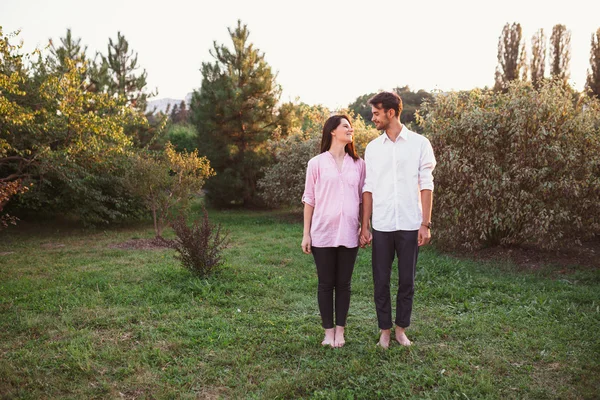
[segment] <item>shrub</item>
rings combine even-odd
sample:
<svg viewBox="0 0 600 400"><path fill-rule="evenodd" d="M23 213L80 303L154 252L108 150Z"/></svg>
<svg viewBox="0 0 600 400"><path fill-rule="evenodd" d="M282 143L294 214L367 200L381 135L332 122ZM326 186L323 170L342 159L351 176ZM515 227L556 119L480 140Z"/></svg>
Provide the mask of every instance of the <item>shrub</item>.
<svg viewBox="0 0 600 400"><path fill-rule="evenodd" d="M187 226L185 214L179 214L170 224L176 235L176 239L170 240L161 239L178 252L177 258L181 261L183 266L197 276L204 277L211 275L222 263L222 251L229 243L227 232L223 232L220 224L216 225L209 222L207 211L203 208L204 215L202 221L194 220L191 227Z"/></svg>
<svg viewBox="0 0 600 400"><path fill-rule="evenodd" d="M198 143L198 137L197 133L195 129L192 125L186 124L174 124L169 127L167 133L168 139L179 153L185 151L190 152L194 151L197 147Z"/></svg>
<svg viewBox="0 0 600 400"><path fill-rule="evenodd" d="M13 181L7 182L2 182L0 179L0 231L4 228L8 227L9 224L16 225L17 218L6 213L2 213L4 207L13 196L26 192L29 188L27 186L23 186L20 180Z"/></svg>
<svg viewBox="0 0 600 400"><path fill-rule="evenodd" d="M570 89L558 83L549 82L536 91L528 84L518 82L511 85L507 93L477 90L437 96L434 102L424 106L427 116L420 121L434 148L438 164L434 173L436 185L434 205L435 235L441 245L451 247L463 246L469 248L500 244L513 245L528 244L550 249L557 249L592 238L600 233L600 214L598 206L600 195L600 101L582 98L575 102Z"/></svg>
<svg viewBox="0 0 600 400"><path fill-rule="evenodd" d="M296 128L286 138L269 141L270 150L274 155L275 163L266 169L264 177L258 182L258 186L261 191L261 196L269 206L300 205L301 198L305 185L307 162L319 153L324 120L318 124L305 125L304 129ZM362 157L369 141L378 136L378 131L366 125L360 116L351 122L355 131L354 140L357 152Z"/></svg>
<svg viewBox="0 0 600 400"><path fill-rule="evenodd" d="M207 178L215 174L206 157L199 157L196 149L192 153L184 152L176 152L171 143L167 142L163 153L149 154L140 153L127 174L127 178L132 191L142 198L148 210L152 212L156 237L161 237L163 227L170 216L189 208L189 200L200 192Z"/></svg>

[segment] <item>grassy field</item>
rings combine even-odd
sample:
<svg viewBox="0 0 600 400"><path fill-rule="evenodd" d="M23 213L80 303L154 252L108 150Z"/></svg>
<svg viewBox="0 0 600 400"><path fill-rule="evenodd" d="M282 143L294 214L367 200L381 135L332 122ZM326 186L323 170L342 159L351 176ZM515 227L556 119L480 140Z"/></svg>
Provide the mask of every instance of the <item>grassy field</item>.
<svg viewBox="0 0 600 400"><path fill-rule="evenodd" d="M502 399L507 398L588 399L600 397L600 271L575 266L559 274L550 267L526 273L510 265L459 260L425 248L418 265L415 305L409 336L415 343L410 349L393 344L387 352L377 347L378 332L373 301L369 250L360 250L353 280L353 291L344 349L321 348L322 331L316 301L316 271L311 257L300 253L301 224L286 222L280 213L229 211L210 211L210 217L230 230L232 242L226 253L226 264L220 273L202 281L181 268L172 250L127 250L110 247L131 239L153 237L151 224L93 231L23 225L0 234L0 399L88 398L261 398L363 399L368 398Z"/></svg>

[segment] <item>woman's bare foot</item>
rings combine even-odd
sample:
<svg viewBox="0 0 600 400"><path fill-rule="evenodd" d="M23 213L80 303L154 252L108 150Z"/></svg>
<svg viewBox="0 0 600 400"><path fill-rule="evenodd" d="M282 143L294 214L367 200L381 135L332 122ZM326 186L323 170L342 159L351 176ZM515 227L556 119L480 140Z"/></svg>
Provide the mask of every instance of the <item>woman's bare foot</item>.
<svg viewBox="0 0 600 400"><path fill-rule="evenodd" d="M344 326L336 326L335 330L335 334L334 343L333 347L343 347L345 343L344 332Z"/></svg>
<svg viewBox="0 0 600 400"><path fill-rule="evenodd" d="M325 329L325 337L321 344L324 346L329 345L329 346L334 347L335 337L335 331L334 327L329 329Z"/></svg>
<svg viewBox="0 0 600 400"><path fill-rule="evenodd" d="M391 332L389 328L385 330L381 330L380 333L380 338L378 344L378 345L384 349L388 349L389 348Z"/></svg>
<svg viewBox="0 0 600 400"><path fill-rule="evenodd" d="M396 340L400 345L405 346L409 346L412 344L411 342L407 337L405 333L405 329L400 327L396 326L395 330L395 334Z"/></svg>

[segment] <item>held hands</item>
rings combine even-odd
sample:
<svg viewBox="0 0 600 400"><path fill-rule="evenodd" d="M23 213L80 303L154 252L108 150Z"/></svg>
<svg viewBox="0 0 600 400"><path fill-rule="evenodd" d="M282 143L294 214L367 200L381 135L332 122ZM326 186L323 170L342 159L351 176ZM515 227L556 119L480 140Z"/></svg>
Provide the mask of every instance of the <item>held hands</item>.
<svg viewBox="0 0 600 400"><path fill-rule="evenodd" d="M306 235L306 233L303 237L302 244L301 243L302 251L306 254L311 254L311 239L310 235Z"/></svg>
<svg viewBox="0 0 600 400"><path fill-rule="evenodd" d="M360 247L363 248L370 245L372 240L372 234L370 230L369 230L367 226L366 228L362 228L360 234Z"/></svg>
<svg viewBox="0 0 600 400"><path fill-rule="evenodd" d="M427 226L421 225L419 229L418 236L418 246L423 246L429 244L429 243L431 239L431 234L430 230Z"/></svg>

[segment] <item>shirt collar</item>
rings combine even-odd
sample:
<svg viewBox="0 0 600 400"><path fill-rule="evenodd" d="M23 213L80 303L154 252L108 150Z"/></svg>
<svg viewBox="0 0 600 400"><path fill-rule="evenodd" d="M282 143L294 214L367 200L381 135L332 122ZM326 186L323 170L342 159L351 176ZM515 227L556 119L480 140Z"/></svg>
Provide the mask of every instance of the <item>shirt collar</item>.
<svg viewBox="0 0 600 400"><path fill-rule="evenodd" d="M396 141L398 141L398 138L403 138L401 139L407 140L408 134L408 128L403 124L401 124L402 128L402 129ZM381 136L383 137L383 142L389 141L391 142L385 130Z"/></svg>

